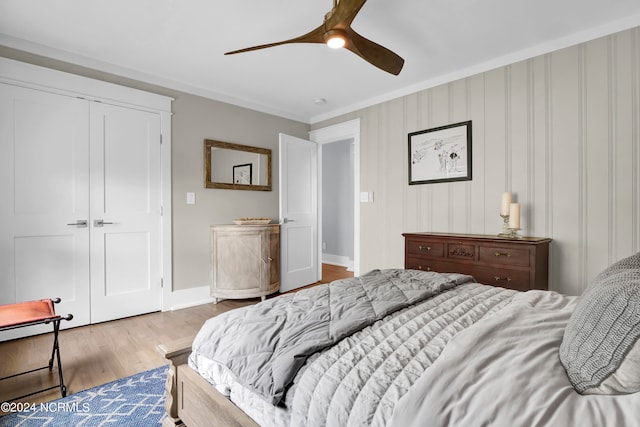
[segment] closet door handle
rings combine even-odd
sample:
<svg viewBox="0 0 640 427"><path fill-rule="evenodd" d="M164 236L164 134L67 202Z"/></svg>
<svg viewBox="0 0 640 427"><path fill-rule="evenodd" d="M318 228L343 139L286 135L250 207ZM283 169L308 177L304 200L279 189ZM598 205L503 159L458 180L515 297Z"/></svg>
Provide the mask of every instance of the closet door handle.
<svg viewBox="0 0 640 427"><path fill-rule="evenodd" d="M74 223L69 223L65 225L72 226L76 226L80 228L84 228L87 227L87 220L78 220Z"/></svg>
<svg viewBox="0 0 640 427"><path fill-rule="evenodd" d="M96 227L103 227L103 225L108 225L115 224L112 222L104 222L104 220L100 219L96 219L93 224L95 228Z"/></svg>

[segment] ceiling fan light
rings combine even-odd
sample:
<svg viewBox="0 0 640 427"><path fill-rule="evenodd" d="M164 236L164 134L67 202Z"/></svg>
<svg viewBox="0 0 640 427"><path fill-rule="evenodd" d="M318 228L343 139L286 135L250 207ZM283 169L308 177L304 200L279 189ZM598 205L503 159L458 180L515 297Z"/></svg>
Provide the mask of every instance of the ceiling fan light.
<svg viewBox="0 0 640 427"><path fill-rule="evenodd" d="M331 48L336 49L344 47L345 43L345 41L342 37L338 36L333 36L327 40L327 45Z"/></svg>
<svg viewBox="0 0 640 427"><path fill-rule="evenodd" d="M336 30L329 30L325 35L325 41L327 45L331 48L336 49L344 47L346 40L345 36L342 31Z"/></svg>

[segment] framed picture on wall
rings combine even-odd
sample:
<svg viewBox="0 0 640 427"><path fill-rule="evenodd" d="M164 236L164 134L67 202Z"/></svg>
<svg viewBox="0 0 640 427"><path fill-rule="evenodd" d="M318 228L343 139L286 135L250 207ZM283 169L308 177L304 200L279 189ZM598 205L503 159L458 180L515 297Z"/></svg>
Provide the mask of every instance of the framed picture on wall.
<svg viewBox="0 0 640 427"><path fill-rule="evenodd" d="M466 121L416 132L408 134L409 175L408 180L410 185L472 180L472 121Z"/></svg>
<svg viewBox="0 0 640 427"><path fill-rule="evenodd" d="M233 184L241 184L250 185L252 181L252 163L247 163L249 164L245 164L237 165L233 166Z"/></svg>

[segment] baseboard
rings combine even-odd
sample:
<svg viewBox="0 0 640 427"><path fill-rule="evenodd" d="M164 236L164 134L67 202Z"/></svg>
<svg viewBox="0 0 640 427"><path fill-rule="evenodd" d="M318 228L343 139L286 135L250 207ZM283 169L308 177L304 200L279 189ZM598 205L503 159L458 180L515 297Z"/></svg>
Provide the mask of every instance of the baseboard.
<svg viewBox="0 0 640 427"><path fill-rule="evenodd" d="M347 267L347 271L353 271L354 265L354 261L350 259L350 258L346 256L323 253L322 256L322 262L328 264L340 266Z"/></svg>
<svg viewBox="0 0 640 427"><path fill-rule="evenodd" d="M210 286L201 286L182 290L172 291L171 294L171 299L167 304L163 304L163 311L171 311L214 302L213 299L210 295Z"/></svg>

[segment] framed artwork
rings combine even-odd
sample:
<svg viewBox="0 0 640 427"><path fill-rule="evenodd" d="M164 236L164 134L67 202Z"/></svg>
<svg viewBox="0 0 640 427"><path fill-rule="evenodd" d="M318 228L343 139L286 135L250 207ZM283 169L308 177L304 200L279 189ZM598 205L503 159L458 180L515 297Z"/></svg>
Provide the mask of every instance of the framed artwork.
<svg viewBox="0 0 640 427"><path fill-rule="evenodd" d="M408 180L410 185L472 180L472 121L463 122L415 132L408 134L409 175Z"/></svg>
<svg viewBox="0 0 640 427"><path fill-rule="evenodd" d="M247 163L249 164L245 164L237 165L233 166L233 184L241 184L250 185L252 181L252 163Z"/></svg>

